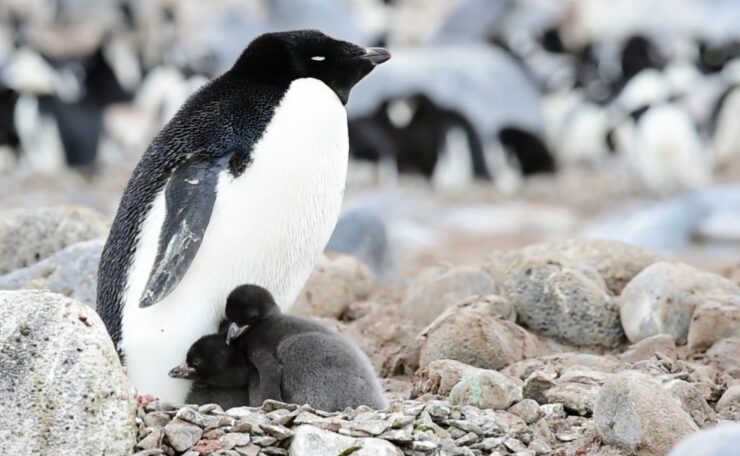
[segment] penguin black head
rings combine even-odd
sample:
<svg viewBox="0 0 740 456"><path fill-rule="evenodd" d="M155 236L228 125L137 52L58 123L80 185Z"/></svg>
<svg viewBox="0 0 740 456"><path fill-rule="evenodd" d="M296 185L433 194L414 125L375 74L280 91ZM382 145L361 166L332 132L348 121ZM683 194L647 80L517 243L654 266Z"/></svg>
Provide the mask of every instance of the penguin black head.
<svg viewBox="0 0 740 456"><path fill-rule="evenodd" d="M246 385L248 381L248 367L238 351L226 344L224 340L223 334L212 334L200 338L188 350L185 363L170 370L169 377L193 380L196 385L208 385L222 387L233 387Z"/></svg>
<svg viewBox="0 0 740 456"><path fill-rule="evenodd" d="M259 286L248 284L239 286L231 292L228 298L225 310L227 319L230 323L227 334L226 343L229 344L233 340L239 337L250 328L273 316L280 315L280 309L269 291Z"/></svg>
<svg viewBox="0 0 740 456"><path fill-rule="evenodd" d="M355 84L372 71L375 66L390 59L390 52L381 48L363 48L351 43L334 39L316 30L300 30L286 32L268 33L260 36L250 43L230 71L234 74L261 82L273 84L288 84L294 80L304 78L313 78L321 80L335 92L345 105L350 91Z"/></svg>

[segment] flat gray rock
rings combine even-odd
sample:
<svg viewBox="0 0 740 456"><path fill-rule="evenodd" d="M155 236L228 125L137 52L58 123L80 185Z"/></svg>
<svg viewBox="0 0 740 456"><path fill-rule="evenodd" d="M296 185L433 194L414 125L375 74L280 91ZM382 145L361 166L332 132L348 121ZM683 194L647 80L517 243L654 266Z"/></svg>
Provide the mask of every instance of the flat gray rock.
<svg viewBox="0 0 740 456"><path fill-rule="evenodd" d="M353 438L328 431L309 425L302 425L297 428L289 449L289 455L295 456L332 455L351 454L355 456L402 456L403 452L388 441L375 438Z"/></svg>
<svg viewBox="0 0 740 456"><path fill-rule="evenodd" d="M68 298L53 293L23 290L19 291L0 291L0 404L0 446L5 454L47 454L75 456L85 454L130 455L136 441L136 404L133 399L131 386L121 366L116 352L101 320L93 310Z"/></svg>
<svg viewBox="0 0 740 456"><path fill-rule="evenodd" d="M43 260L28 267L13 271L0 277L0 290L37 289L47 290L70 297L94 309L96 305L97 273L100 257L104 243L103 238L74 244Z"/></svg>

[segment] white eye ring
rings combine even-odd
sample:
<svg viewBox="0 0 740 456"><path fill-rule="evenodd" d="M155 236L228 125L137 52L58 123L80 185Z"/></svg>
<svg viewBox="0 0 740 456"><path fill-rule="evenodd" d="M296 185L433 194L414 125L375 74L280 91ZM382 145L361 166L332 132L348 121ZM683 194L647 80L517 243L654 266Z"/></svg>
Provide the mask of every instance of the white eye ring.
<svg viewBox="0 0 740 456"><path fill-rule="evenodd" d="M317 61L323 61L327 58L324 56L315 56L310 58L312 59L310 60Z"/></svg>

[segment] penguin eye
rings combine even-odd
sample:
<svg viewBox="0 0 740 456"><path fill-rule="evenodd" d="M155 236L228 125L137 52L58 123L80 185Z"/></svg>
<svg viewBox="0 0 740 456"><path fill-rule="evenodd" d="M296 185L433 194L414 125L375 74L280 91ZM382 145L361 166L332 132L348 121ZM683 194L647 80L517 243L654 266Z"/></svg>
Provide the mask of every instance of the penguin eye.
<svg viewBox="0 0 740 456"><path fill-rule="evenodd" d="M312 59L311 60L319 62L323 61L327 58L324 56L314 56L310 58Z"/></svg>

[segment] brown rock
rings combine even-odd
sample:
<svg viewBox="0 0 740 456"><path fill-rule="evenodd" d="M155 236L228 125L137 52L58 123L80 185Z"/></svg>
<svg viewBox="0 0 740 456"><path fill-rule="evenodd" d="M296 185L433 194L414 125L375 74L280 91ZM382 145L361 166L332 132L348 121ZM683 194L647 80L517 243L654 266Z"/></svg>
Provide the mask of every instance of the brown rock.
<svg viewBox="0 0 740 456"><path fill-rule="evenodd" d="M425 325L431 322L448 308L463 300L475 296L483 296L496 293L497 287L490 275L478 268L472 267L457 267L428 279L419 281L408 291L408 296L402 304L401 309L402 315L417 324Z"/></svg>
<svg viewBox="0 0 740 456"><path fill-rule="evenodd" d="M633 363L653 358L658 352L667 359L677 360L677 351L675 342L672 336L665 334L659 334L642 340L632 345L624 352L620 355L620 359L626 362Z"/></svg>
<svg viewBox="0 0 740 456"><path fill-rule="evenodd" d="M367 266L352 257L335 254L329 256L322 256L290 311L298 315L337 318L342 315L351 303L362 300L368 297L372 284L372 275Z"/></svg>
<svg viewBox="0 0 740 456"><path fill-rule="evenodd" d="M479 369L454 360L443 359L430 362L427 366L416 372L414 378L414 385L411 394L412 399L426 393L437 394L447 396L455 385L467 374L472 374L478 371Z"/></svg>
<svg viewBox="0 0 740 456"><path fill-rule="evenodd" d="M736 411L740 411L740 384L736 384L731 386L725 391L716 405L716 410L721 411L728 408L733 409Z"/></svg>
<svg viewBox="0 0 740 456"><path fill-rule="evenodd" d="M538 339L516 324L492 315L487 311L485 306L462 305L442 315L424 331L425 338L420 349L420 367L425 367L432 361L444 359L452 359L477 367L497 370L517 361L541 355L547 352L546 348Z"/></svg>
<svg viewBox="0 0 740 456"><path fill-rule="evenodd" d="M740 379L740 346L740 337L728 337L717 342L707 351L706 356L707 361L721 371L726 373L735 379Z"/></svg>
<svg viewBox="0 0 740 456"><path fill-rule="evenodd" d="M696 308L693 313L689 327L688 336L688 349L695 352L708 349L717 341L727 337L740 336L740 297L728 296L716 296Z"/></svg>

